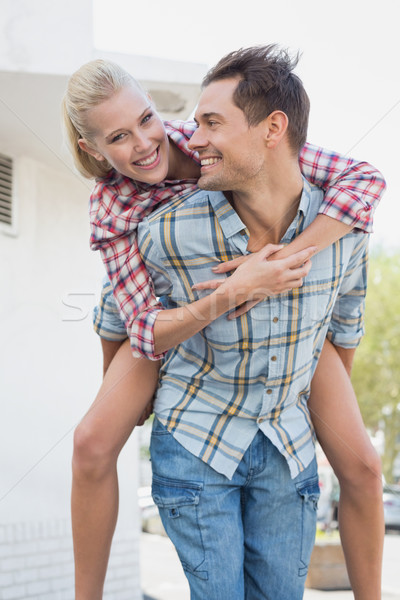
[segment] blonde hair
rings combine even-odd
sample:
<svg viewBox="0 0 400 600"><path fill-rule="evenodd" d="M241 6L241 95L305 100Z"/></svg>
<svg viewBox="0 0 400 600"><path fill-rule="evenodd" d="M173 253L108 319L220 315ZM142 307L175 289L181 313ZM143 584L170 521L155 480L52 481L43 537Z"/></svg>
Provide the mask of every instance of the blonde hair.
<svg viewBox="0 0 400 600"><path fill-rule="evenodd" d="M105 177L113 167L106 160L100 161L80 148L78 142L82 137L90 144L93 140L93 133L88 129L87 116L90 110L102 102L107 100L124 87L129 85L133 85L140 89L142 89L136 80L120 66L110 61L99 59L85 64L70 77L65 95L62 104L64 126L68 144L70 148L77 169L84 177L91 178Z"/></svg>

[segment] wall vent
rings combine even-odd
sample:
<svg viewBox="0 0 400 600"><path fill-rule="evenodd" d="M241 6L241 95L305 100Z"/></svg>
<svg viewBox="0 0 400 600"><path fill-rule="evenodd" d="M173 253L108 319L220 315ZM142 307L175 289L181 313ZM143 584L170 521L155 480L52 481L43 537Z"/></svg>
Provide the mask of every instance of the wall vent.
<svg viewBox="0 0 400 600"><path fill-rule="evenodd" d="M5 225L11 227L13 223L13 163L12 159L0 153L0 223Z"/></svg>

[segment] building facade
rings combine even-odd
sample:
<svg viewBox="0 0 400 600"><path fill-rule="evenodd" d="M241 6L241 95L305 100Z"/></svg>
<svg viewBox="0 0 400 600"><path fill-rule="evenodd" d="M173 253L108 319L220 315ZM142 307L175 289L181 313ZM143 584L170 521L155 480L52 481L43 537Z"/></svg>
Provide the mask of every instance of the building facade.
<svg viewBox="0 0 400 600"><path fill-rule="evenodd" d="M99 342L91 328L91 312L98 296L103 269L100 258L89 249L88 199L92 185L77 174L63 142L60 121L60 104L68 76L84 62L100 56L112 58L130 70L151 92L164 117L185 118L194 107L205 67L148 58L100 53L92 47L92 2L87 0L70 0L64 3L45 0L12 2L7 0L3 3L0 24L0 383L1 418L0 423L0 600L15 599L63 600L73 598L73 568L70 517L71 454L74 428L93 400L101 381L101 359ZM114 542L104 598L109 599L141 599L139 575L139 515L137 506L138 464L137 440L132 436L122 453L119 463L120 483L120 515Z"/></svg>

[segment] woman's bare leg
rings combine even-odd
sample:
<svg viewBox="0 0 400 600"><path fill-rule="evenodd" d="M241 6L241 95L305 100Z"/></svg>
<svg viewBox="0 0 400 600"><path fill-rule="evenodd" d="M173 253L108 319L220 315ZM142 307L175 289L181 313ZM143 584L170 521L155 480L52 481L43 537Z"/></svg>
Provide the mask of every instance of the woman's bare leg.
<svg viewBox="0 0 400 600"><path fill-rule="evenodd" d="M384 531L381 469L380 460L369 439L365 429L350 379L334 346L326 341L313 379L309 404L310 411L319 441L340 482L339 523L340 533L349 577L356 600L379 600L381 596L381 573Z"/></svg>
<svg viewBox="0 0 400 600"><path fill-rule="evenodd" d="M158 380L159 363L144 359L137 359L132 356L129 342L125 342L118 351L108 369L99 392L93 404L75 431L74 440L72 493L71 502L75 566L75 600L101 600L112 538L117 520L118 506L118 498L117 459L119 454L146 406L152 399Z"/></svg>

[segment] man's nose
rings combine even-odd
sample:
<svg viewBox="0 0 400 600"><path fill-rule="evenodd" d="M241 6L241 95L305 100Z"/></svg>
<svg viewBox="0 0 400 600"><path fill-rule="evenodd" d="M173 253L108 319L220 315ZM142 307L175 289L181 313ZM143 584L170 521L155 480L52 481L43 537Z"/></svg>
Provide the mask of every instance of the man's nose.
<svg viewBox="0 0 400 600"><path fill-rule="evenodd" d="M206 137L203 132L203 130L201 126L199 126L194 132L188 144L189 149L194 150L198 150L199 148L203 148L207 146L208 145L208 141Z"/></svg>

